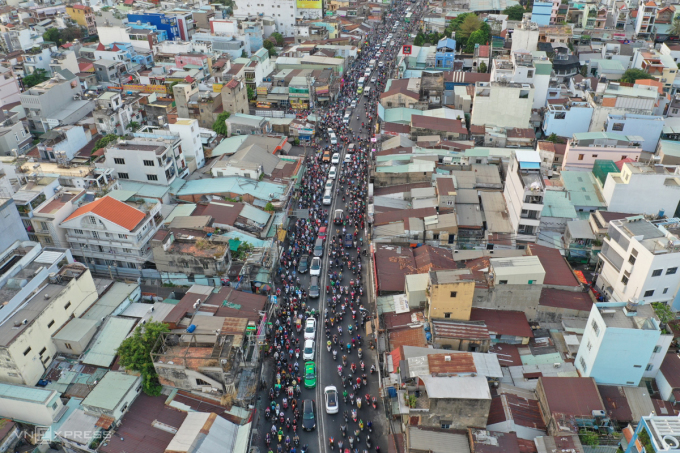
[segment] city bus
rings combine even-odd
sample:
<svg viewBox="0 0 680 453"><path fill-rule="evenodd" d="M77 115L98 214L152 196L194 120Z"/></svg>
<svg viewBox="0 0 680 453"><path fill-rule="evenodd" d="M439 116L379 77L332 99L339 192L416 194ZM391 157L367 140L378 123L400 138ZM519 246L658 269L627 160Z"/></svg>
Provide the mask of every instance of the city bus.
<svg viewBox="0 0 680 453"><path fill-rule="evenodd" d="M410 23L411 22L412 14L413 13L408 13L405 17L405 19L404 19L406 23Z"/></svg>
<svg viewBox="0 0 680 453"><path fill-rule="evenodd" d="M365 77L361 77L358 81L358 86L362 88L365 83Z"/></svg>

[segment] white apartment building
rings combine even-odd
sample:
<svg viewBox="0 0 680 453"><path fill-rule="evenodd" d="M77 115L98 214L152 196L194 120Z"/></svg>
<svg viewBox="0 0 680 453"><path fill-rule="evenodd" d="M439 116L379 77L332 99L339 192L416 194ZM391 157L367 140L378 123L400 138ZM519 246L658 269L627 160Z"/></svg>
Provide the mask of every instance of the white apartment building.
<svg viewBox="0 0 680 453"><path fill-rule="evenodd" d="M152 260L152 252L149 242L162 223L161 203L153 203L148 200L133 198L123 202L109 196L106 196L77 209L61 223L60 227L66 231L66 237L75 259L88 265L111 266L133 269L141 269L146 262Z"/></svg>
<svg viewBox="0 0 680 453"><path fill-rule="evenodd" d="M621 173L609 173L602 189L602 194L607 205L608 211L639 214L657 214L662 213L671 217L680 216L680 167L676 166L652 165L640 162L629 162L623 164Z"/></svg>
<svg viewBox="0 0 680 453"><path fill-rule="evenodd" d="M0 107L20 101L20 91L17 78L13 72L11 66L0 66Z"/></svg>
<svg viewBox="0 0 680 453"><path fill-rule="evenodd" d="M116 143L109 146L105 150L105 166L114 170L119 180L124 181L126 180L159 185L168 186L177 178L178 172L186 167L179 136L169 136L165 138L142 138L136 137L131 140L120 140Z"/></svg>
<svg viewBox="0 0 680 453"><path fill-rule="evenodd" d="M233 9L235 18L242 20L248 19L249 16L253 16L273 19L277 27L277 31L286 37L291 37L295 35L295 20L298 15L297 0L279 0L275 1L267 0L235 0Z"/></svg>
<svg viewBox="0 0 680 453"><path fill-rule="evenodd" d="M536 151L515 150L510 162L504 190L504 195L507 205L510 220L516 233L516 241L521 242L536 242L538 237L541 214L543 207L543 201L545 193L545 187L540 168L541 161L540 154Z"/></svg>
<svg viewBox="0 0 680 453"><path fill-rule="evenodd" d="M181 148L186 158L190 173L201 168L205 165L205 160L202 143L200 135L200 129L198 119L193 119L180 118L173 124L169 124L169 130L179 136L181 140Z"/></svg>
<svg viewBox="0 0 680 453"><path fill-rule="evenodd" d="M493 60L491 71L491 81L500 82L508 82L524 84L532 84L534 88L533 108L538 109L542 108L546 105L548 91L552 69L552 64L547 58L543 59L534 59L533 54L527 51L517 51L508 56L501 56Z"/></svg>
<svg viewBox="0 0 680 453"><path fill-rule="evenodd" d="M63 267L50 282L34 295L29 295L14 312L6 308L1 311L9 310L7 315L2 317L0 323L0 382L23 385L34 386L49 366L56 353L56 348L51 336L73 317L80 317L98 298L97 288L88 269L81 264L74 263Z"/></svg>
<svg viewBox="0 0 680 453"><path fill-rule="evenodd" d="M598 266L599 271L597 286L611 301L642 304L661 302L671 304L680 286L680 239L677 235L680 230L677 223L671 226L653 224L640 215L624 219L611 221L608 230L608 237L604 238Z"/></svg>
<svg viewBox="0 0 680 453"><path fill-rule="evenodd" d="M0 417L13 419L42 426L50 426L62 417L65 409L60 397L62 395L54 389L40 388L0 383Z"/></svg>
<svg viewBox="0 0 680 453"><path fill-rule="evenodd" d="M510 128L529 128L534 96L534 85L526 84L499 82L476 82L475 93L473 104L471 120L471 125L483 125Z"/></svg>
<svg viewBox="0 0 680 453"><path fill-rule="evenodd" d="M33 226L34 233L43 247L69 247L66 237L66 231L58 226L65 219L89 199L91 200L92 195L88 195L86 191L81 189L61 189L55 196L49 199L35 209L33 213L34 214L30 221Z"/></svg>

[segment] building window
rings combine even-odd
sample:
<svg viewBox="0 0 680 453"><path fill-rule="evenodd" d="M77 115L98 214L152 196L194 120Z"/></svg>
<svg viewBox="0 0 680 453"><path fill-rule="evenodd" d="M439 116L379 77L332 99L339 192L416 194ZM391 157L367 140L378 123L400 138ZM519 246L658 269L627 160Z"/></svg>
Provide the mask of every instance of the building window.
<svg viewBox="0 0 680 453"><path fill-rule="evenodd" d="M147 180L152 181L157 181L158 179L157 175L147 174Z"/></svg>
<svg viewBox="0 0 680 453"><path fill-rule="evenodd" d="M599 332L600 332L599 326L595 320L593 320L591 324L591 326L596 336L599 336Z"/></svg>
<svg viewBox="0 0 680 453"><path fill-rule="evenodd" d="M593 154L592 157L592 158L596 158L599 156L597 154Z"/></svg>
<svg viewBox="0 0 680 453"><path fill-rule="evenodd" d="M71 302L69 301L64 307L65 311L66 310L71 306Z"/></svg>
<svg viewBox="0 0 680 453"><path fill-rule="evenodd" d="M28 355L28 354L31 350L31 349L30 345L24 352L23 354L24 356Z"/></svg>
<svg viewBox="0 0 680 453"><path fill-rule="evenodd" d="M663 270L661 269L657 269L653 271L652 276L653 277L661 276Z"/></svg>
<svg viewBox="0 0 680 453"><path fill-rule="evenodd" d="M501 280L500 279L499 284L508 284L508 280Z"/></svg>
<svg viewBox="0 0 680 453"><path fill-rule="evenodd" d="M440 423L441 429L450 429L451 423L449 420L445 421L441 420Z"/></svg>
<svg viewBox="0 0 680 453"><path fill-rule="evenodd" d="M92 217L88 217L88 221L90 224L94 224L96 225L97 221L96 223L96 218L91 216Z"/></svg>
<svg viewBox="0 0 680 453"><path fill-rule="evenodd" d="M64 343L64 345L67 349L71 349L71 350L73 349L70 343Z"/></svg>
<svg viewBox="0 0 680 453"><path fill-rule="evenodd" d="M129 179L129 174L127 173L123 173L119 172L118 175L119 179Z"/></svg>
<svg viewBox="0 0 680 453"><path fill-rule="evenodd" d="M579 154L578 156L578 160L581 161L584 159L584 154Z"/></svg>
<svg viewBox="0 0 680 453"><path fill-rule="evenodd" d="M50 328L54 325L55 321L53 320L52 320L48 323L47 327Z"/></svg>
<svg viewBox="0 0 680 453"><path fill-rule="evenodd" d="M46 347L43 347L41 351L40 350L39 354L41 357L46 351Z"/></svg>
<svg viewBox="0 0 680 453"><path fill-rule="evenodd" d="M654 290L647 290L646 292L645 290L644 297L652 297L654 294Z"/></svg>
<svg viewBox="0 0 680 453"><path fill-rule="evenodd" d="M154 165L154 161L152 160L143 160L143 162L144 166L148 166L153 167Z"/></svg>
<svg viewBox="0 0 680 453"><path fill-rule="evenodd" d="M583 357L580 357L580 364L584 373L587 371L587 367L585 361Z"/></svg>
<svg viewBox="0 0 680 453"><path fill-rule="evenodd" d="M657 345L656 347L655 345L653 352L656 353L662 352L661 351L661 346Z"/></svg>
<svg viewBox="0 0 680 453"><path fill-rule="evenodd" d="M634 368L642 368L642 366L640 365L634 365Z"/></svg>
<svg viewBox="0 0 680 453"><path fill-rule="evenodd" d="M645 370L646 371L651 371L653 368L653 364L648 364Z"/></svg>
<svg viewBox="0 0 680 453"><path fill-rule="evenodd" d="M592 347L592 344L590 340L588 340L587 347L588 351L591 351Z"/></svg>
<svg viewBox="0 0 680 453"><path fill-rule="evenodd" d="M118 237L121 239L127 239L127 235L123 234L118 234Z"/></svg>
<svg viewBox="0 0 680 453"><path fill-rule="evenodd" d="M114 158L114 163L119 165L123 165L125 164L125 160L122 158Z"/></svg>
<svg viewBox="0 0 680 453"><path fill-rule="evenodd" d="M668 292L668 288L664 288L663 293L664 294L666 294Z"/></svg>
<svg viewBox="0 0 680 453"><path fill-rule="evenodd" d="M77 229L75 229L73 230L75 234L82 235L84 234L83 230Z"/></svg>
<svg viewBox="0 0 680 453"><path fill-rule="evenodd" d="M632 264L635 264L636 260L635 256L632 255L632 253L629 257L628 262Z"/></svg>
<svg viewBox="0 0 680 453"><path fill-rule="evenodd" d="M666 275L674 274L676 273L678 268L676 267L672 267L674 268L668 268L666 272Z"/></svg>
<svg viewBox="0 0 680 453"><path fill-rule="evenodd" d="M614 123L612 127L612 130L615 131L623 131L624 129L624 123Z"/></svg>
<svg viewBox="0 0 680 453"><path fill-rule="evenodd" d="M451 318L451 314L452 313L448 312L444 314L444 317L447 318Z"/></svg>
<svg viewBox="0 0 680 453"><path fill-rule="evenodd" d="M455 291L451 291L450 293L450 297L453 298L457 297L457 292Z"/></svg>
<svg viewBox="0 0 680 453"><path fill-rule="evenodd" d="M621 282L625 285L627 285L629 280L627 276L624 275L621 280Z"/></svg>

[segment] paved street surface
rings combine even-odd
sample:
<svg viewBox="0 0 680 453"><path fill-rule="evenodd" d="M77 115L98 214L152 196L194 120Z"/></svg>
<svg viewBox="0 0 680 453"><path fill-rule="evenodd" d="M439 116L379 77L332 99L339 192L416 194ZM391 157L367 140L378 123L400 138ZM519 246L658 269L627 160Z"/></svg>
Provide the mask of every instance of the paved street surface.
<svg viewBox="0 0 680 453"><path fill-rule="evenodd" d="M300 443L295 452L331 452L329 439L334 438L333 451L343 442L343 452L387 451L387 437L389 426L379 389L378 372L369 373L371 366L378 368L376 350L369 347L373 335L367 335L366 325L373 322L376 302L368 297L368 269L371 263L365 255L360 255L362 276L359 284L351 285L357 278L348 267L357 263L357 247L365 237L365 216L367 203L368 167L375 144L370 142L377 114L377 103L407 30L404 21L393 31L393 20L400 19L407 4L395 6L392 16L376 34L370 36L359 57L344 75L341 94L333 105L315 112L321 119L317 126L317 144L307 147L305 175L295 208L310 208L310 220L296 228L296 217L290 220L280 272L292 274L288 281L302 290L309 291L311 278L310 272L295 276L292 271L296 266L286 266L286 262L312 250L318 231L315 225L327 223L328 232L323 251L319 281L320 295L318 299L306 298L307 310L315 309L317 313L314 362L317 368L316 387L304 389L303 335L285 323L290 314L304 316L302 307L295 300L292 290L287 298L284 290L278 298L278 318L280 334L269 336L270 344L284 344L280 353L288 362L274 360L272 351L266 361L262 375L266 383L258 400L258 437L254 445L266 452L287 452L285 437L294 438L294 429L286 429L285 418L295 419L291 406L284 410L284 424L279 420L265 420L265 409L271 406L270 394L280 374L284 389L273 401L282 407L289 365L298 362L301 394L295 398L301 413L303 400L313 400L315 404L316 427L308 432L301 430L302 418L297 421ZM331 166L321 158L324 151L340 154L340 163L333 165L339 172L333 183L330 205L321 203ZM338 389L339 409L338 414L326 414L324 388L332 385ZM343 391L362 398L367 394L378 399L376 410L364 400L360 409L343 400ZM335 272L336 286L349 287L357 293L353 297L343 294L341 302L334 303L331 280ZM325 345L329 340L324 323L325 312L330 335L338 335L338 343L331 346L338 352L336 361ZM359 427L359 421L373 424L372 434L366 428L358 434L359 440L350 451L349 439ZM299 340L300 357L289 359L284 342ZM343 236L343 227L347 233L355 234L356 244L346 248L338 244L338 238ZM268 447L265 442L265 435L282 429L283 436L280 444L275 434ZM337 209L342 209L345 226L333 224L333 215ZM373 59L377 59L363 87L358 83ZM346 380L346 388L337 370L343 355L347 355L347 364L341 371ZM336 322L331 328L329 319L335 316L342 316L342 333L338 333ZM352 386L362 374L366 374L368 383L355 390ZM363 340L362 345L346 347L358 331ZM349 144L355 144L355 151L344 164ZM335 264L334 252L346 263L342 269ZM291 154L304 155L304 147L294 147ZM275 284L278 290L286 287L279 275ZM370 87L368 96L361 92L360 88ZM349 414L357 409L357 423ZM394 35L386 44L381 45L390 33ZM357 356L359 347L364 351L362 359ZM342 302L349 304L341 315ZM371 446L367 447L366 438L371 435ZM362 313L369 317L362 326ZM359 368L361 359L365 366L364 373ZM356 373L352 374L351 363L356 364ZM348 332L350 324L355 328L352 335ZM336 135L331 144L330 129ZM347 426L346 437L341 430L343 425ZM342 119L351 111L349 121ZM352 309L356 314L356 321L352 320ZM358 295L360 286L364 295ZM351 108L352 101L356 101L356 106ZM346 423L344 413L350 418Z"/></svg>

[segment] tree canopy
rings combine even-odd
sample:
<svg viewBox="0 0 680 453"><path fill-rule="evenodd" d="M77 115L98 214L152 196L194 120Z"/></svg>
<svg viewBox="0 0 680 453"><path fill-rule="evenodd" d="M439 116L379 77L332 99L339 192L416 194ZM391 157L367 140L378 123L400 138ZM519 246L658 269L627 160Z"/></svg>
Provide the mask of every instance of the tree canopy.
<svg viewBox="0 0 680 453"><path fill-rule="evenodd" d="M64 29L51 28L47 30L43 33L43 40L56 43L57 45L61 45L66 43L71 42L76 39L82 39L85 35L82 28L79 26L71 26Z"/></svg>
<svg viewBox="0 0 680 453"><path fill-rule="evenodd" d="M274 47L274 43L270 40L268 39L263 42L263 47L268 50L269 54L270 57L278 55Z"/></svg>
<svg viewBox="0 0 680 453"><path fill-rule="evenodd" d="M445 31L445 36L450 36L452 31L456 31L455 39L458 47L468 52L468 41L472 34L479 30L484 32L475 35L473 44L470 52L474 50L474 43L486 44L491 38L490 28L488 24L480 19L475 13L465 13L458 16L450 22Z"/></svg>
<svg viewBox="0 0 680 453"><path fill-rule="evenodd" d="M107 134L107 135L98 140L95 144L93 151L96 151L102 148L105 148L108 144L117 140L118 136L114 134Z"/></svg>
<svg viewBox="0 0 680 453"><path fill-rule="evenodd" d="M130 370L140 372L143 380L143 389L145 393L151 396L156 396L160 395L162 388L153 364L151 356L155 344L160 335L165 332L169 332L168 326L161 322L154 322L152 319L142 326L137 326L133 334L122 342L117 351L120 358L120 365Z"/></svg>
<svg viewBox="0 0 680 453"><path fill-rule="evenodd" d="M636 68L632 68L625 71L620 80L620 82L629 83L633 83L637 80L644 79L653 79L655 78L643 70Z"/></svg>
<svg viewBox="0 0 680 453"><path fill-rule="evenodd" d="M228 135L227 127L224 121L230 117L230 112L224 112L219 114L216 120L212 126L213 131L221 135L226 136Z"/></svg>
<svg viewBox="0 0 680 453"><path fill-rule="evenodd" d="M669 32L669 34L673 36L680 37L680 16L676 16L673 20L671 28Z"/></svg>
<svg viewBox="0 0 680 453"><path fill-rule="evenodd" d="M284 44L284 38L282 34L277 32L273 32L271 35L276 41L276 45L280 47L282 47Z"/></svg>
<svg viewBox="0 0 680 453"><path fill-rule="evenodd" d="M520 4L513 6L509 7L503 10L503 14L508 15L508 20L517 21L522 21L523 15L526 11Z"/></svg>
<svg viewBox="0 0 680 453"><path fill-rule="evenodd" d="M49 78L44 69L36 69L32 74L27 76L22 79L23 84L25 89L32 87L47 80Z"/></svg>

